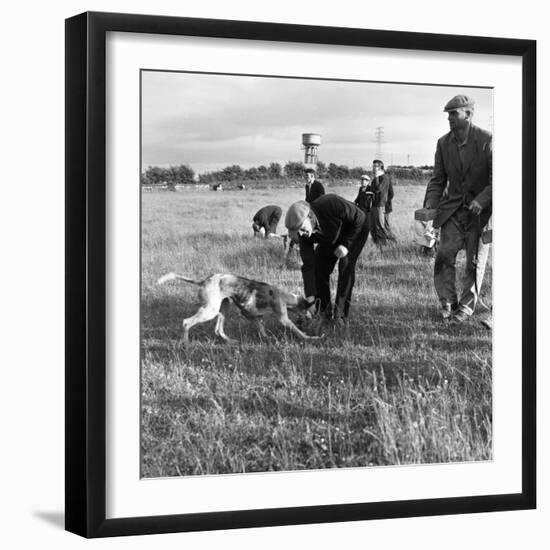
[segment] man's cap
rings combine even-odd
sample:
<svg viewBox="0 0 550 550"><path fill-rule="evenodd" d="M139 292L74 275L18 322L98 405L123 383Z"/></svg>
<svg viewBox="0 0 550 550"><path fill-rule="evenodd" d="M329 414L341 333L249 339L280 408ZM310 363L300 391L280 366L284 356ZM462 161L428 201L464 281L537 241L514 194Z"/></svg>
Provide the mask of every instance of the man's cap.
<svg viewBox="0 0 550 550"><path fill-rule="evenodd" d="M310 167L309 167L305 169L305 173L314 173L315 175L315 169Z"/></svg>
<svg viewBox="0 0 550 550"><path fill-rule="evenodd" d="M360 178L362 180L369 180L370 182L371 177L366 174L362 174Z"/></svg>
<svg viewBox="0 0 550 550"><path fill-rule="evenodd" d="M444 112L454 111L460 108L473 108L475 104L474 99L470 97L465 95L460 94L455 96L446 104L444 108Z"/></svg>
<svg viewBox="0 0 550 550"><path fill-rule="evenodd" d="M299 201L292 204L287 211L285 218L285 225L291 238L296 241L297 236L297 232L309 214L310 210L310 205L305 201Z"/></svg>

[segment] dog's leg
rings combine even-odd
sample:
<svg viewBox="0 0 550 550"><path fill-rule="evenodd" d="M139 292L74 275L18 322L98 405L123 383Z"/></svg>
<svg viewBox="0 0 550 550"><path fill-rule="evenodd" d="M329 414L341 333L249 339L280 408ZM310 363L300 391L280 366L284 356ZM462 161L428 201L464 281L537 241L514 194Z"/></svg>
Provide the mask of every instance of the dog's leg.
<svg viewBox="0 0 550 550"><path fill-rule="evenodd" d="M267 338L267 333L262 319L261 318L257 318L253 321L259 334L261 338Z"/></svg>
<svg viewBox="0 0 550 550"><path fill-rule="evenodd" d="M189 342L189 338L188 334L190 329L197 324L209 321L215 317L220 310L220 302L215 301L201 307L196 314L191 317L184 319L182 323L184 332L183 337L184 345L187 346Z"/></svg>
<svg viewBox="0 0 550 550"><path fill-rule="evenodd" d="M228 298L224 298L222 302L219 312L217 316L215 331L215 334L223 339L229 343L237 343L237 341L228 337L224 331L224 320L230 306L230 302Z"/></svg>
<svg viewBox="0 0 550 550"><path fill-rule="evenodd" d="M291 330L295 334L301 338L305 340L317 340L321 338L321 336L310 336L306 334L302 331L294 324L290 318L286 317L286 319L279 319L282 325Z"/></svg>
<svg viewBox="0 0 550 550"><path fill-rule="evenodd" d="M282 305L278 305L276 308L276 312L278 320L280 324L289 329L297 336L304 340L317 340L321 338L321 336L310 336L301 331L288 316L286 306Z"/></svg>

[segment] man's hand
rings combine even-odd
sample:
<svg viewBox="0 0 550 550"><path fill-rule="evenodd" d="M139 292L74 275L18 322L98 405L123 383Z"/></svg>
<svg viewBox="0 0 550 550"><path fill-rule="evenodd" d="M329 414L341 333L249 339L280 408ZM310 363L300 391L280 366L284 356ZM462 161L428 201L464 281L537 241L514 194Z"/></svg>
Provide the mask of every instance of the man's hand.
<svg viewBox="0 0 550 550"><path fill-rule="evenodd" d="M344 246L343 245L339 245L334 251L334 255L338 258L340 259L345 257L348 253L348 249Z"/></svg>
<svg viewBox="0 0 550 550"><path fill-rule="evenodd" d="M483 209L479 202L473 199L468 207L468 209L475 215L479 215Z"/></svg>

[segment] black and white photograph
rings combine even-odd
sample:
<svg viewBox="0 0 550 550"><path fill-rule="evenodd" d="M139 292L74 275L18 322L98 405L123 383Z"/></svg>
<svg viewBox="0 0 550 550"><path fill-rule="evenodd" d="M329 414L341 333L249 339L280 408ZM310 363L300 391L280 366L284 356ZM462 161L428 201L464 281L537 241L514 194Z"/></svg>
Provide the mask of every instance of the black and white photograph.
<svg viewBox="0 0 550 550"><path fill-rule="evenodd" d="M144 69L140 71L141 304L140 309L140 361L141 376L140 477L159 478L414 465L484 462L493 460L492 169L494 127L493 88L458 78L448 85L366 80L317 79L270 75L208 73Z"/></svg>
<svg viewBox="0 0 550 550"><path fill-rule="evenodd" d="M550 36L544 3L527 0L518 6L469 0L449 5L433 0L382 2L252 2L248 0L57 2L6 3L2 36L2 237L2 543L6 549L105 550L277 550L359 548L398 550L547 549L550 517L550 437L548 318L550 239L550 169L544 154L550 150Z"/></svg>

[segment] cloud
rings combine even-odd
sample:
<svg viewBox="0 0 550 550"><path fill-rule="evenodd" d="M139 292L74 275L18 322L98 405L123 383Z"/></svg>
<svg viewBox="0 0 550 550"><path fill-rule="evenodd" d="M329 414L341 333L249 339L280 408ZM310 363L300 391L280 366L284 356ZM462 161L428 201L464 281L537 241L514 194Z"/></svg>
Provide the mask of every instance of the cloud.
<svg viewBox="0 0 550 550"><path fill-rule="evenodd" d="M142 82L142 129L144 166L187 163L199 171L205 165L222 167L228 164L257 165L276 161L301 159L301 133L317 132L323 137L319 156L328 162L348 163L357 158L368 160L374 153L376 127L384 127L384 149L390 154L416 157L419 164L432 163L436 139L448 130L442 107L455 93L469 93L477 98L476 121L482 126L486 126L492 113L492 90L363 82L355 82L182 73L144 72Z"/></svg>

